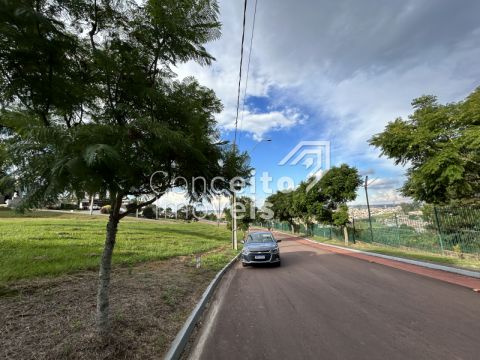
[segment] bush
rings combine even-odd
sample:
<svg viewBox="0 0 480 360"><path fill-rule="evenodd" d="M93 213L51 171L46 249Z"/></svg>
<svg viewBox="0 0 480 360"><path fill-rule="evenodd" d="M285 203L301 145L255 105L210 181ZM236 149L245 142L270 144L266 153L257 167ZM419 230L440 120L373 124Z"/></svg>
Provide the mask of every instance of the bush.
<svg viewBox="0 0 480 360"><path fill-rule="evenodd" d="M207 214L204 218L204 219L212 221L216 221L217 220L217 216L215 214L211 213L209 214Z"/></svg>
<svg viewBox="0 0 480 360"><path fill-rule="evenodd" d="M149 206L144 207L142 213L143 217L150 219L154 219L156 217L155 210L153 206L149 205Z"/></svg>
<svg viewBox="0 0 480 360"><path fill-rule="evenodd" d="M103 214L110 214L112 210L111 207L111 205L107 205L103 206L100 210L100 213Z"/></svg>
<svg viewBox="0 0 480 360"><path fill-rule="evenodd" d="M76 204L67 203L63 203L60 205L60 209L63 210L76 210L78 209L78 205Z"/></svg>
<svg viewBox="0 0 480 360"><path fill-rule="evenodd" d="M60 205L56 204L49 204L45 206L47 208L45 209L54 210L59 210L61 209Z"/></svg>

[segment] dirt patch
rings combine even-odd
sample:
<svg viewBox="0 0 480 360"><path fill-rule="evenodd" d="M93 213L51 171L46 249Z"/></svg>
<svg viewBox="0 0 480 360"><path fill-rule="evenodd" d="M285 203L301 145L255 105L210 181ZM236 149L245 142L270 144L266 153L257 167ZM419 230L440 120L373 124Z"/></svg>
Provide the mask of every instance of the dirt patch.
<svg viewBox="0 0 480 360"><path fill-rule="evenodd" d="M167 351L169 346L208 284L215 275L215 271L203 268L195 269L190 258L183 258L143 264L131 267L118 267L113 270L111 293L111 315L113 327L112 337L106 342L99 341L95 334L95 308L97 277L97 272L85 272L53 279L44 279L33 281L25 281L12 286L2 288L0 299L0 358L17 359L158 359Z"/></svg>

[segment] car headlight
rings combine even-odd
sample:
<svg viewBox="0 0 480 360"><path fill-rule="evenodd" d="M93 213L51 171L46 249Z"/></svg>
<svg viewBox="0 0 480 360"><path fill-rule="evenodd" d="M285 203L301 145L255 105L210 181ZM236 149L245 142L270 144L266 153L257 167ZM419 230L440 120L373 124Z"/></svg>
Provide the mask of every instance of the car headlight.
<svg viewBox="0 0 480 360"><path fill-rule="evenodd" d="M248 248L244 248L242 251L242 253L246 255L250 253L248 252L250 252Z"/></svg>

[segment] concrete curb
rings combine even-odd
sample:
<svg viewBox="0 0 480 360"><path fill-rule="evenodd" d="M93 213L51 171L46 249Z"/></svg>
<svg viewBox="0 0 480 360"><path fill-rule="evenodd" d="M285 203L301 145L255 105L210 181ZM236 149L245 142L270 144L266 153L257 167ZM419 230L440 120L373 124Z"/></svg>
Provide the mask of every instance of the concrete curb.
<svg viewBox="0 0 480 360"><path fill-rule="evenodd" d="M297 236L294 234L288 233L281 231L271 230L273 231L287 235L294 236L307 241L325 246L339 249L370 256L382 258L395 261L409 264L423 267L431 269L443 271L456 274L480 279L480 272L469 270L455 268L443 265L440 265L421 261L402 258L397 257L358 250L340 246L329 244L324 243L319 241L315 241L308 238Z"/></svg>
<svg viewBox="0 0 480 360"><path fill-rule="evenodd" d="M181 330L178 332L176 337L172 343L169 350L163 359L167 360L175 360L179 359L187 344L190 336L198 320L203 313L206 305L211 298L215 290L226 271L238 260L240 253L232 259L227 265L218 272L213 280L212 280L194 309L189 316Z"/></svg>

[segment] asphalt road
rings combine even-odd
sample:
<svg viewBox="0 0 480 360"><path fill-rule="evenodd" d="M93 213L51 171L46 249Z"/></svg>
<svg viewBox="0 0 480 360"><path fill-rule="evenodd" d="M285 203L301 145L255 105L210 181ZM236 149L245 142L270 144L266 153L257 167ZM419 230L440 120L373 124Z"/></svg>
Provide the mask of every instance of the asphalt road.
<svg viewBox="0 0 480 360"><path fill-rule="evenodd" d="M272 267L252 267L242 268L240 264L225 277L205 318L190 354L191 359L220 360L251 359L440 359L480 359L480 295L466 288L366 261L327 252L285 238L281 243L282 266L278 268Z"/></svg>

